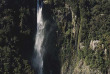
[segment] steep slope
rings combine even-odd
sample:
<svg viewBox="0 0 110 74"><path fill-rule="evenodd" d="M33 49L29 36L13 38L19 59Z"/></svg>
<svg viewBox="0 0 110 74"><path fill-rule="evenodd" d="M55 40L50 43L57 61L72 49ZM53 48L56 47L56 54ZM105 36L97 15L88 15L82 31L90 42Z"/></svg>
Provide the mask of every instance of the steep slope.
<svg viewBox="0 0 110 74"><path fill-rule="evenodd" d="M36 7L36 1L26 0L20 1L22 0L0 0L0 74L34 74L34 72L31 67L30 64L32 63L29 61L31 58L33 50L32 52L32 50L34 46L34 42L33 38L35 33L36 28L36 15L35 11Z"/></svg>
<svg viewBox="0 0 110 74"><path fill-rule="evenodd" d="M109 74L110 54L109 55L110 49L110 21L110 6L109 8L110 1L108 0L100 0L102 1L96 0L93 1L91 0L53 0L45 0L45 3L49 5L50 7L49 9L48 7L46 8L51 10L53 15L52 14L53 19L56 23L58 28L56 32L57 34L57 42L56 44L59 49L60 49L59 58L61 65L60 71L61 69L61 74L86 74L84 73L93 74L98 73L98 74L102 73L103 74ZM82 67L80 68L79 69L79 64ZM80 71L81 70L83 71Z"/></svg>

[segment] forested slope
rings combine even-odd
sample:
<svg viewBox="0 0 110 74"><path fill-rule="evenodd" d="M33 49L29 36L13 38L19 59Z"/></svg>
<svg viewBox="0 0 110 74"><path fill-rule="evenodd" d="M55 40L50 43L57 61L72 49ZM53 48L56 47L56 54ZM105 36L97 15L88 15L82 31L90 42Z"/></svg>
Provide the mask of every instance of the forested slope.
<svg viewBox="0 0 110 74"><path fill-rule="evenodd" d="M48 56L54 59L55 61L48 61L48 58L45 63L45 57L44 58L44 70L48 70L47 66L48 66L47 62L51 63L52 62L52 66L48 68L56 71L53 73L70 74L109 74L110 72L110 1L108 0L44 0L44 5L43 16L49 20L53 19L50 21L55 23L53 25L52 23L52 29L54 29L54 25L56 26L51 38L51 33L48 40L49 42L49 39L54 38L53 41L54 42L52 46L55 47L54 50L47 55ZM34 71L31 66L31 61L29 61L32 57L32 55L34 47L34 39L36 31L36 4L36 0L1 0L0 3L0 74L34 74ZM48 46L46 48L49 50L53 49ZM49 44L51 45L52 41L50 40ZM50 56L50 54L52 54L55 56ZM49 26L51 26L51 25L50 23Z"/></svg>
<svg viewBox="0 0 110 74"><path fill-rule="evenodd" d="M59 52L59 57L61 64L61 74L102 74L109 74L110 72L110 50L110 1L108 0L45 0L45 4L50 5L51 10L53 13L53 19L55 20L58 27L58 30L56 31L57 35L57 47L59 47L60 53ZM48 7L47 8L48 10Z"/></svg>
<svg viewBox="0 0 110 74"><path fill-rule="evenodd" d="M32 62L28 60L31 60L34 44L34 37L36 29L36 1L34 0L0 0L0 74L34 74L34 72L31 67L30 65L31 63Z"/></svg>

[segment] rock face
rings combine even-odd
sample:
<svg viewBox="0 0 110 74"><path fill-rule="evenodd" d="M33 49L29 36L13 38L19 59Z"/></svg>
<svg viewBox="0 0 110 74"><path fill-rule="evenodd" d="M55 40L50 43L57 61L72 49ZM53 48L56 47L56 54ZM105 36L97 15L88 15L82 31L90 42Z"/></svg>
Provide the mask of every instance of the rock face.
<svg viewBox="0 0 110 74"><path fill-rule="evenodd" d="M52 17L55 22L55 23L57 25L57 31L56 32L57 33L57 43L56 45L59 51L59 53L58 52L59 56L58 56L60 61L60 65L62 66L60 67L60 74L107 74L108 67L107 59L108 59L108 48L107 49L105 49L106 47L105 47L105 43L107 47L107 43L108 43L108 46L110 41L107 42L106 40L109 40L109 35L108 36L105 35L109 33L107 33L103 35L104 36L104 38L107 37L106 39L101 39L101 38L98 38L102 36L102 33L99 32L102 32L103 30L101 30L99 31L99 29L104 29L105 27L101 27L101 26L104 26L104 23L103 24L102 23L100 23L102 21L102 18L104 18L104 21L103 22L105 21L105 18L104 17L107 15L102 15L103 13L102 14L96 11L99 11L97 10L98 8L97 4L100 4L99 6L101 5L100 1L99 2L97 1L98 3L95 3L94 1L91 1L91 0L45 0L46 2L45 2L50 8L49 9L51 10ZM98 44L102 42L103 43L102 46ZM98 52L96 53L96 50L94 50L98 48L99 50L97 50ZM92 50L87 50L91 48ZM104 40L106 41L104 44ZM105 49L105 50L101 50L101 49ZM106 32L104 31L103 33ZM91 10L93 10L92 12ZM93 38L94 40L92 40ZM101 40L103 40L103 41L101 41ZM105 70L106 68L107 70ZM85 61L86 58L86 61ZM94 67L94 68L91 68ZM92 65L92 67L91 66Z"/></svg>
<svg viewBox="0 0 110 74"><path fill-rule="evenodd" d="M83 43L80 43L80 49L83 49L84 47Z"/></svg>
<svg viewBox="0 0 110 74"><path fill-rule="evenodd" d="M86 65L86 63L81 60L77 63L77 66L75 68L73 73L71 74L103 74L98 70L97 69L95 70L91 69L90 67Z"/></svg>
<svg viewBox="0 0 110 74"><path fill-rule="evenodd" d="M100 41L98 40L91 40L90 44L90 48L93 50L95 50L95 49L98 45Z"/></svg>
<svg viewBox="0 0 110 74"><path fill-rule="evenodd" d="M110 74L110 67L108 70L108 74Z"/></svg>

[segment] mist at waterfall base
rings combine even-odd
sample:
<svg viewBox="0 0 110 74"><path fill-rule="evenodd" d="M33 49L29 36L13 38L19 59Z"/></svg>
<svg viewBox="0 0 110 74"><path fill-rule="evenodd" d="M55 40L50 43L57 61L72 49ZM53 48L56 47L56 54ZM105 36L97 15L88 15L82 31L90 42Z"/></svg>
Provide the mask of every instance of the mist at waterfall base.
<svg viewBox="0 0 110 74"><path fill-rule="evenodd" d="M39 6L39 1L37 0L37 26L36 30L37 29L36 33L35 42L34 51L32 60L32 64L35 70L35 74L60 74L60 66L58 58L58 55L59 51L57 47L56 46L57 37L56 32L57 27L54 23L51 17L51 13L49 12L50 10L45 8L45 7L49 7L48 6L42 4L42 2ZM43 7L41 6L43 5ZM46 21L46 23L44 22ZM45 21L44 20L45 18Z"/></svg>

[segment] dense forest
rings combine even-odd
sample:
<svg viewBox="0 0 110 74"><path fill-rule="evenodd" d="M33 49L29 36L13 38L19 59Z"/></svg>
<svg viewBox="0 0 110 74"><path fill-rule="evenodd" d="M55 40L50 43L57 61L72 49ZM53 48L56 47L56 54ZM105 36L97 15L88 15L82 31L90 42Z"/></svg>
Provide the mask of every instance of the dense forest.
<svg viewBox="0 0 110 74"><path fill-rule="evenodd" d="M108 0L59 0L45 0L45 3L47 3L47 5L50 5L51 9L52 16L53 20L55 20L58 27L57 32L56 30L57 36L57 46L59 49L59 57L61 68L60 66L61 72L60 70L61 74L109 74L110 72L110 1ZM50 7L47 7L47 8L48 9Z"/></svg>
<svg viewBox="0 0 110 74"><path fill-rule="evenodd" d="M31 63L32 62L28 60L31 59L31 55L33 51L34 38L33 38L34 36L36 24L36 9L36 5L35 0L34 1L28 0L0 0L0 74L34 74L34 70L32 70Z"/></svg>
<svg viewBox="0 0 110 74"><path fill-rule="evenodd" d="M51 73L47 70L51 69L53 72L52 74L105 74L110 74L110 0L44 0L43 11L44 20L46 20L50 21L50 24L46 25L50 27L52 22L55 27L53 34L49 36L49 38L50 44L55 43L51 46L53 47L48 47L48 45L45 45L49 52L53 49L53 51L48 53L48 55L44 57L44 74L51 74ZM31 61L34 48L36 29L37 17L36 19L37 13L36 15L37 9L37 1L35 0L0 0L0 74L35 74L34 70L31 64ZM50 59L50 55L54 60L55 61L49 61ZM46 32L50 29L47 27ZM53 64L47 64L47 62L51 63Z"/></svg>

